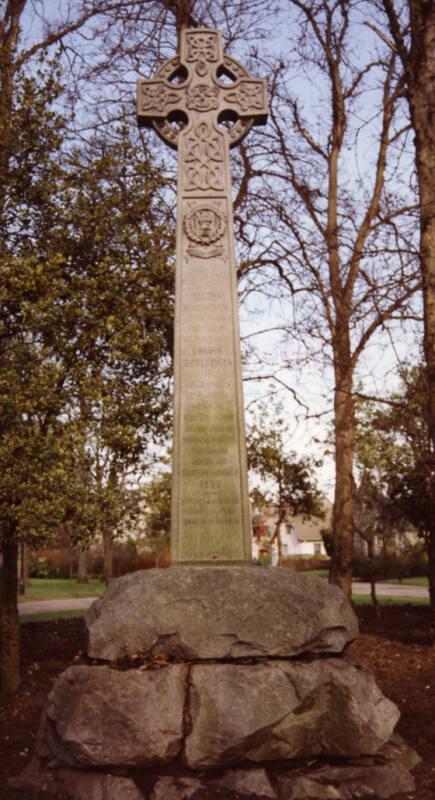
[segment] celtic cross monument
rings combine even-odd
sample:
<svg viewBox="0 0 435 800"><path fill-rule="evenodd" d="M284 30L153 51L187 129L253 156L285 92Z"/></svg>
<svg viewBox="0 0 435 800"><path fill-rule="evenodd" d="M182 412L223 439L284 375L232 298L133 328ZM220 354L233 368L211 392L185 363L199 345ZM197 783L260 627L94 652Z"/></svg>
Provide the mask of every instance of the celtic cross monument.
<svg viewBox="0 0 435 800"><path fill-rule="evenodd" d="M152 127L169 146L178 150L177 229L176 271L174 429L171 548L173 563L231 564L251 562L251 532L244 430L236 276L229 148L238 144L255 124L265 124L267 113L266 82L254 78L236 61L223 53L220 32L210 29L186 29L181 32L179 54L165 62L151 80L138 81L138 121L141 126Z"/></svg>

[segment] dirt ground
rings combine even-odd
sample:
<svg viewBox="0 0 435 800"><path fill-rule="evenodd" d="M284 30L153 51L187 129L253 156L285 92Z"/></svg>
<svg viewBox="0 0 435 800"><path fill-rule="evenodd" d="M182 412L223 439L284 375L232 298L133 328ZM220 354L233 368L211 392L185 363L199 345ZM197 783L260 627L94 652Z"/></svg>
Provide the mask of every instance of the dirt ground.
<svg viewBox="0 0 435 800"><path fill-rule="evenodd" d="M414 772L417 785L416 792L401 796L407 800L435 800L435 648L430 647L428 636L429 616L427 607L393 606L384 608L381 626L377 626L371 609L367 606L359 609L361 637L351 645L350 652L372 668L384 693L398 705L402 715L397 729L410 745L417 750L423 760ZM23 791L8 788L7 777L18 775L29 759L40 715L53 681L85 646L85 629L83 619L23 624L23 682L18 692L0 708L0 800L30 800L30 795Z"/></svg>

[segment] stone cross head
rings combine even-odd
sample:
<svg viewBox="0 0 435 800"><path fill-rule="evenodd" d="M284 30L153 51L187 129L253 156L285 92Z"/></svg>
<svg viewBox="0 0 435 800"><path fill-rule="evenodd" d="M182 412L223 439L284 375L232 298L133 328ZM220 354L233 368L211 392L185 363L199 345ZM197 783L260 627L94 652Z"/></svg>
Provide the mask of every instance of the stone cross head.
<svg viewBox="0 0 435 800"><path fill-rule="evenodd" d="M180 54L169 59L157 70L152 80L139 80L137 103L139 126L152 127L167 144L176 149L179 145L180 131L185 134L198 128L203 120L215 127L224 122L232 124L227 133L229 146L233 147L240 142L254 125L265 124L268 110L266 80L252 77L243 66L223 52L220 32L212 29L189 29L181 31Z"/></svg>

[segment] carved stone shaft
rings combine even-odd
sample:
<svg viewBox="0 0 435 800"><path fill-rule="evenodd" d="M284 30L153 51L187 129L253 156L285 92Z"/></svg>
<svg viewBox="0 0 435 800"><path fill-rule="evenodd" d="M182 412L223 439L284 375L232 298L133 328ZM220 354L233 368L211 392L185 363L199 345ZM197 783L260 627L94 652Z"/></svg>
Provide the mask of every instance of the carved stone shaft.
<svg viewBox="0 0 435 800"><path fill-rule="evenodd" d="M177 241L176 272L174 431L172 520L172 558L174 563L243 563L251 561L251 534L243 411L238 310L229 147L237 144L255 124L263 124L267 117L266 81L252 78L238 62L223 54L219 31L205 29L193 29L181 32L180 55L164 63L153 79L138 83L138 119L140 125L152 126L169 145L178 148ZM228 130L222 122L234 123Z"/></svg>

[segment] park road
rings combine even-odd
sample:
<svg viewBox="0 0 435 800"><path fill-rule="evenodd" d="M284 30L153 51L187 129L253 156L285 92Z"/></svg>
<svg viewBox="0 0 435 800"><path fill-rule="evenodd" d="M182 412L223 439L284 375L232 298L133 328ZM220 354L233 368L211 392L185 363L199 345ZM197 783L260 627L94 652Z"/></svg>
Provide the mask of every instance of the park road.
<svg viewBox="0 0 435 800"><path fill-rule="evenodd" d="M96 597L82 597L84 598L57 599L51 600L22 602L17 605L21 616L64 611L85 610L95 601ZM385 583L379 583L376 587L378 596L386 596L404 599L408 598L425 599L429 597L428 586ZM364 582L354 581L352 585L354 595L361 596L370 596L370 583Z"/></svg>

